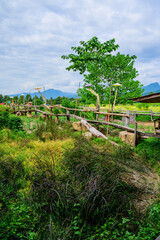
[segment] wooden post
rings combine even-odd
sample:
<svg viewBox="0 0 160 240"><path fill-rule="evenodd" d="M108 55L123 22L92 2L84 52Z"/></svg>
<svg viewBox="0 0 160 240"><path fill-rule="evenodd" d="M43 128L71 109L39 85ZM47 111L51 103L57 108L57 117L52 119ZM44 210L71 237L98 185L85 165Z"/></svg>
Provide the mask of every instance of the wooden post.
<svg viewBox="0 0 160 240"><path fill-rule="evenodd" d="M59 123L59 119L57 115L55 121L58 125Z"/></svg>
<svg viewBox="0 0 160 240"><path fill-rule="evenodd" d="M38 118L38 114L36 110L35 111L35 117Z"/></svg>
<svg viewBox="0 0 160 240"><path fill-rule="evenodd" d="M153 121L153 113L151 108L151 121Z"/></svg>
<svg viewBox="0 0 160 240"><path fill-rule="evenodd" d="M19 112L19 97L17 100L17 109Z"/></svg>
<svg viewBox="0 0 160 240"><path fill-rule="evenodd" d="M70 113L68 109L67 112L67 121L70 122L70 115L69 117Z"/></svg>
<svg viewBox="0 0 160 240"><path fill-rule="evenodd" d="M137 146L137 121L135 124L134 137L134 147Z"/></svg>
<svg viewBox="0 0 160 240"><path fill-rule="evenodd" d="M100 114L96 114L96 121L98 121L99 115Z"/></svg>
<svg viewBox="0 0 160 240"><path fill-rule="evenodd" d="M52 114L52 106L50 109L51 113ZM51 107L52 105L52 96L51 98ZM52 119L52 115L51 116L51 121Z"/></svg>
<svg viewBox="0 0 160 240"><path fill-rule="evenodd" d="M129 125L129 121L130 121L129 117L125 117L125 124L124 124L127 128ZM129 115L130 115L130 111L127 111L126 114Z"/></svg>
<svg viewBox="0 0 160 240"><path fill-rule="evenodd" d="M52 105L52 96L51 98L51 107ZM51 112L52 114L52 106L51 108ZM52 119L52 115L51 114L51 119Z"/></svg>
<svg viewBox="0 0 160 240"><path fill-rule="evenodd" d="M154 121L154 132L156 135L156 121Z"/></svg>
<svg viewBox="0 0 160 240"><path fill-rule="evenodd" d="M52 121L52 114L50 117ZM51 109L51 115L52 113L52 107Z"/></svg>

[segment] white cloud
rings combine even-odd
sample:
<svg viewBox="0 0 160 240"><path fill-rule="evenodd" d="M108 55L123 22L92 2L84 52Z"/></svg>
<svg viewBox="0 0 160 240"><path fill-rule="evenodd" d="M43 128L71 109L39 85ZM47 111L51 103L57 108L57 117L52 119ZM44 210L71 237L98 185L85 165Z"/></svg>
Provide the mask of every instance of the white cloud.
<svg viewBox="0 0 160 240"><path fill-rule="evenodd" d="M137 63L136 66L140 75L139 75L138 79L141 81L144 86L149 84L151 83L158 82L160 85L160 67L159 69L160 63L160 58L155 58L157 59L142 59L142 61Z"/></svg>
<svg viewBox="0 0 160 240"><path fill-rule="evenodd" d="M87 41L94 36L98 37L100 41L104 41L115 38L120 47L120 52L138 55L136 66L140 75L138 79L145 85L151 82L158 81L160 76L159 67L160 59L159 55L160 51L160 32L159 28L160 22L159 14L160 6L158 0L149 1L145 0L98 0L100 1L92 0L61 0L57 1L47 0L6 0L1 0L0 7L0 69L0 80L1 86L0 93L14 93L27 90L33 88L38 84L45 85L46 88L53 88L71 92L71 90L75 92L78 86L78 82L82 80L82 76L74 72L67 72L65 69L69 62L60 59L61 55L71 52L70 47L78 45L81 40Z"/></svg>

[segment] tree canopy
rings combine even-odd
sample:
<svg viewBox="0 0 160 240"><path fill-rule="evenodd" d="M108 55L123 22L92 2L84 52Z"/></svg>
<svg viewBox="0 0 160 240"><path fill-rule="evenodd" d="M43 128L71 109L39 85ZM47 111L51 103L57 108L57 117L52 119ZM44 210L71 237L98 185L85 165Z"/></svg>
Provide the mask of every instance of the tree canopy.
<svg viewBox="0 0 160 240"><path fill-rule="evenodd" d="M103 43L100 42L97 37L93 37L93 38L86 42L84 41L80 41L80 46L71 48L75 54L63 55L61 59L69 59L71 65L65 69L69 70L78 71L84 76L84 82L87 84L92 84L92 88L100 95L101 102L102 101L108 102L111 94L111 101L113 104L114 95L114 91L113 84L119 83L123 86L119 87L117 98L118 102L125 103L127 99L135 97L140 96L142 92L141 88L142 86L139 81L134 79L138 76L138 71L134 68L134 64L136 57L135 55L131 56L123 54L117 51L119 45L115 44L115 39L112 39ZM83 100L89 97L93 99L96 98L84 88L79 91Z"/></svg>

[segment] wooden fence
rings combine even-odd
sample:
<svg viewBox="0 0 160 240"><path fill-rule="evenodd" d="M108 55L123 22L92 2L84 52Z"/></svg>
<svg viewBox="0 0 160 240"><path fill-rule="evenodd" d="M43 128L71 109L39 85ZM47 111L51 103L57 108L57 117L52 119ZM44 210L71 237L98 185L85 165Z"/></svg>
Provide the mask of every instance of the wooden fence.
<svg viewBox="0 0 160 240"><path fill-rule="evenodd" d="M133 117L134 114L129 111L125 113L115 113L101 112L97 112L97 109L76 109L64 107L59 105L54 105L48 106L44 105L32 106L26 105L18 106L20 105L15 105L11 108L13 108L13 113L18 114L18 113L22 114L24 113L25 114L34 112L35 113L35 117L38 117L38 113L41 113L44 117L48 118L52 118L54 115L56 118L55 122L59 123L59 117L66 117L67 121L71 121L70 120L71 117L81 121L94 136L100 136L106 139L109 139L88 123L99 125L106 125L121 129L126 131L134 133L135 139L134 141L136 146L136 140L138 135L142 137L140 138L153 137L160 138L160 134L149 133L143 132L137 130L137 124L135 121L135 128L131 128L128 126ZM99 115L104 115L105 117L112 116L119 116L123 118L124 120L124 126L122 125L116 124L112 122L99 120ZM95 120L85 119L85 114L83 119L81 116L76 116L76 112L84 113L84 114L88 112L93 112L97 115ZM66 109L66 113L62 114L55 114L51 111L55 108ZM37 109L42 106L48 110L44 111ZM112 141L108 140L114 145L118 145ZM74 114L71 114L70 111L74 112ZM19 109L22 107L24 109ZM140 115L144 115L143 113Z"/></svg>

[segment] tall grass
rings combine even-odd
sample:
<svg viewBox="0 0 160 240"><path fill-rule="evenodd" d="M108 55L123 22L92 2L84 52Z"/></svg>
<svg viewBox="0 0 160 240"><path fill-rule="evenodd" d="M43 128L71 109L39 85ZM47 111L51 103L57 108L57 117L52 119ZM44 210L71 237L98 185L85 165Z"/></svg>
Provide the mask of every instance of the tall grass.
<svg viewBox="0 0 160 240"><path fill-rule="evenodd" d="M0 239L56 239L91 239L108 239L112 240L117 239L138 239L136 240L149 239L154 240L158 234L160 227L160 223L159 215L160 211L159 204L153 206L146 216L141 217L134 207L133 200L138 195L140 190L123 178L128 167L134 170L145 171L145 162L142 161L142 157L134 153L133 149L127 146L122 146L116 149L107 143L100 145L95 142L88 141L80 135L76 137L70 125L62 123L58 126L50 121L38 123L37 127L33 135L27 135L25 131L16 133L10 130L6 129L1 130L0 161ZM49 133L46 139L44 133Z"/></svg>

